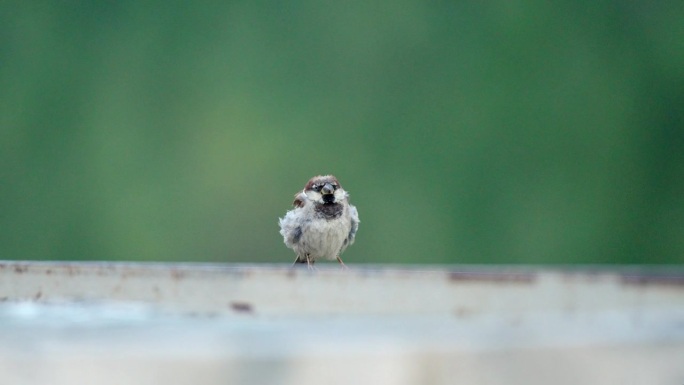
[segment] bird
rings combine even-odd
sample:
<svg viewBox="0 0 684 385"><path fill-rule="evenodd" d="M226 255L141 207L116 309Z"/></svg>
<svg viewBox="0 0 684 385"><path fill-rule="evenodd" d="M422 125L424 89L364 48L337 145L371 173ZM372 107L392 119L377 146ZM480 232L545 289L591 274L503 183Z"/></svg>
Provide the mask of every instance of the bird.
<svg viewBox="0 0 684 385"><path fill-rule="evenodd" d="M347 269L340 256L344 250L354 242L360 221L356 207L349 203L349 193L343 189L336 177L332 175L319 175L311 178L306 184L303 190L296 193L293 203L293 209L288 211L283 218L279 218L280 233L283 237L285 245L296 253L296 258L293 267L298 263L305 264L310 270L314 270L313 264L319 259L337 260L343 269Z"/></svg>

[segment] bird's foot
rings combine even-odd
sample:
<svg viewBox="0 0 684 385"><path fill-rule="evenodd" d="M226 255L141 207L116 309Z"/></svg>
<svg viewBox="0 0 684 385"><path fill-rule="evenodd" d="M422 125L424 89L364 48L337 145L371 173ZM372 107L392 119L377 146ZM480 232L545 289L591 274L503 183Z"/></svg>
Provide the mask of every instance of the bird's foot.
<svg viewBox="0 0 684 385"><path fill-rule="evenodd" d="M340 263L342 270L347 270L348 268L344 263L340 257L338 255L337 260Z"/></svg>
<svg viewBox="0 0 684 385"><path fill-rule="evenodd" d="M314 266L315 260L311 258L310 257L308 254L306 258L307 268L311 271L315 271L318 269Z"/></svg>

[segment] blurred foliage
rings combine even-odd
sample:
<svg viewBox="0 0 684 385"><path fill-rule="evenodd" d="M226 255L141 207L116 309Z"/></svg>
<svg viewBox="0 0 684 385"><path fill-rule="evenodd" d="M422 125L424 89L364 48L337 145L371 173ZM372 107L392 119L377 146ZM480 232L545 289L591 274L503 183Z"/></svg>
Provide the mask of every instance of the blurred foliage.
<svg viewBox="0 0 684 385"><path fill-rule="evenodd" d="M345 262L462 263L684 263L684 8L679 1L577 1L421 2L417 1L343 2L298 0L213 2L139 1L97 2L2 1L0 9L0 259L56 259L290 262L295 257L278 234L277 218L289 210L293 195L313 174L336 174L360 211L361 223L356 244L344 254Z"/></svg>

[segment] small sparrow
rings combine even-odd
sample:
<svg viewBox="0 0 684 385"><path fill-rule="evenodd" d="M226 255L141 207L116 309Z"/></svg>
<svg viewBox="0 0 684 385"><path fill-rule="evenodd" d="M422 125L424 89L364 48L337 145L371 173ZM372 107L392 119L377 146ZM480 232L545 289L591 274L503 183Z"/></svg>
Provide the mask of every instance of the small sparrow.
<svg viewBox="0 0 684 385"><path fill-rule="evenodd" d="M330 174L325 176L316 176L310 179L302 191L295 194L294 209L288 211L284 217L279 219L280 232L287 247L293 249L297 255L293 266L297 263L306 263L309 269L313 269L314 262L319 258L336 259L346 269L340 255L345 249L354 242L359 222L357 208L349 203L349 195L341 186L336 178Z"/></svg>

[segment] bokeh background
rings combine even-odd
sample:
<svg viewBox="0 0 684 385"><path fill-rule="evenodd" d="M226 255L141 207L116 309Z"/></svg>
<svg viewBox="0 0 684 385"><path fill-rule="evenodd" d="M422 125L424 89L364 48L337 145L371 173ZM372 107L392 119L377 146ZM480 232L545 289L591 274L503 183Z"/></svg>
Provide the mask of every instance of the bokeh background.
<svg viewBox="0 0 684 385"><path fill-rule="evenodd" d="M224 262L291 262L294 256L278 234L277 218L289 210L293 195L313 174L336 174L360 211L361 223L356 244L343 255L346 263L684 263L684 8L681 1L565 1L425 2L409 0L375 1L260 1L192 2L152 1L1 1L0 10L0 259L219 261Z"/></svg>

